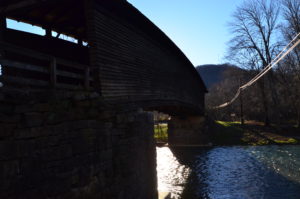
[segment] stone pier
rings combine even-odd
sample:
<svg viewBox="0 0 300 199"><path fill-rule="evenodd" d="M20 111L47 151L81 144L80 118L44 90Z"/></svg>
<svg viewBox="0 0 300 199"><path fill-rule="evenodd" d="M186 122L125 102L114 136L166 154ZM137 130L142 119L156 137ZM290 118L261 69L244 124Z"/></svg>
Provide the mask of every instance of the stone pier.
<svg viewBox="0 0 300 199"><path fill-rule="evenodd" d="M208 135L206 129L206 120L204 116L196 116L178 117L172 116L171 120L169 121L168 128L168 141L169 145L174 146L188 146L207 145L209 142Z"/></svg>
<svg viewBox="0 0 300 199"><path fill-rule="evenodd" d="M153 117L150 113L139 110L128 110L115 106L111 107L100 97L95 93L64 94L60 96L47 96L39 95L32 98L25 95L6 94L2 92L0 98L0 198L40 199L44 198L51 199L77 199L81 198L88 199L92 198L103 199L113 198L132 199L157 199L156 180L156 154L153 136Z"/></svg>

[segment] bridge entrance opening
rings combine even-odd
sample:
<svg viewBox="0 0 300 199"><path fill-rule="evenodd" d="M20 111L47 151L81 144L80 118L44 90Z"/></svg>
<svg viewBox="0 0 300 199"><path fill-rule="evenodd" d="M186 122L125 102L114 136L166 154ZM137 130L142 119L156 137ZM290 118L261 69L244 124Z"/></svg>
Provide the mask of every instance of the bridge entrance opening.
<svg viewBox="0 0 300 199"><path fill-rule="evenodd" d="M154 126L154 136L157 146L164 146L166 143L170 146L199 146L208 143L208 132L206 126L207 122L205 116L200 112L195 111L195 109L189 108L183 106L169 105L156 107L155 106L144 109L145 111L149 111L153 114Z"/></svg>
<svg viewBox="0 0 300 199"><path fill-rule="evenodd" d="M160 145L166 144L168 141L168 124L171 118L171 116L167 114L156 111L153 112L154 120L154 137L157 144Z"/></svg>

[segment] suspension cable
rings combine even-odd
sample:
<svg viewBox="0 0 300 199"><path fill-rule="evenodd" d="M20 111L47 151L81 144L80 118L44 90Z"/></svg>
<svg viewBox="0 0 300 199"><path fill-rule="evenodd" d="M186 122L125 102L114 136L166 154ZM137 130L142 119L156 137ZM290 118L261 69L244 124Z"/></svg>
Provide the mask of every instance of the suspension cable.
<svg viewBox="0 0 300 199"><path fill-rule="evenodd" d="M300 42L300 37L297 41L297 39L300 35L300 33L298 33L291 41L288 45L286 45L280 53L272 60L270 64L269 64L262 70L253 78L250 81L243 85L239 87L234 97L229 101L218 106L213 107L213 109L216 109L223 108L233 103L239 96L242 90L245 90L261 78L268 72L276 65L293 50Z"/></svg>

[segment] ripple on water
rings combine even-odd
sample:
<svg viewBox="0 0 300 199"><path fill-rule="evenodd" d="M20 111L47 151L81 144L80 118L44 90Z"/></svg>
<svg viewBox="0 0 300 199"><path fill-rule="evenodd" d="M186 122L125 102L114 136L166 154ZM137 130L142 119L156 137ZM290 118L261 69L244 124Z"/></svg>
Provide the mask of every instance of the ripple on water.
<svg viewBox="0 0 300 199"><path fill-rule="evenodd" d="M182 192L187 179L191 171L190 168L182 164L180 164L176 157L173 154L171 150L167 147L160 147L162 148L157 148L157 160L158 182L158 191L161 192L168 192L172 193L172 197L175 198L179 198L179 197Z"/></svg>
<svg viewBox="0 0 300 199"><path fill-rule="evenodd" d="M279 198L300 199L300 146L261 146L259 147L218 147L210 149L199 149L197 153L193 150L191 156L188 151L184 151L184 154L174 154L168 147L157 148L157 157L158 187L159 191L164 191L173 193L173 198L191 198L185 196L196 195L196 198L223 199L246 199L254 198L275 199ZM186 164L181 160L184 155L193 161Z"/></svg>

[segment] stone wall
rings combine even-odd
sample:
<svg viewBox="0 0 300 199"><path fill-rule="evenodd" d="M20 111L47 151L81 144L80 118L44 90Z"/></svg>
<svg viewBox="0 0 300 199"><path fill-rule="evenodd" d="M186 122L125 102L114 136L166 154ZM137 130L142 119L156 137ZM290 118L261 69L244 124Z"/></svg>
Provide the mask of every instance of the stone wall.
<svg viewBox="0 0 300 199"><path fill-rule="evenodd" d="M47 198L51 199L70 198L74 199L81 198L105 198L152 199L157 197L156 184L156 155L153 137L153 116L149 113L138 110L125 110L119 107L107 105L96 93L91 94L83 93L74 95L65 93L60 96L39 95L33 98L23 95L8 94L0 93L0 198L31 198Z"/></svg>
<svg viewBox="0 0 300 199"><path fill-rule="evenodd" d="M209 135L207 129L207 125L206 118L203 116L191 116L182 118L173 116L169 122L168 127L168 143L173 146L184 146L203 145L207 145L209 142Z"/></svg>

